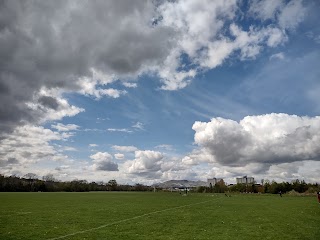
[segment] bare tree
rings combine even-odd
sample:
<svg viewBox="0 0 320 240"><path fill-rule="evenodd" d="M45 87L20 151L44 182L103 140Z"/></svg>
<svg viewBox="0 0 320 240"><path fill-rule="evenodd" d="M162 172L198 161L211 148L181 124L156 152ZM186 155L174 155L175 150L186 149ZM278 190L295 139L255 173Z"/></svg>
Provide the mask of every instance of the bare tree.
<svg viewBox="0 0 320 240"><path fill-rule="evenodd" d="M34 180L38 178L38 176L34 173L26 173L28 174L24 175L24 178L31 180Z"/></svg>
<svg viewBox="0 0 320 240"><path fill-rule="evenodd" d="M53 182L57 179L55 179L53 174L48 174L42 177L43 181L49 182Z"/></svg>

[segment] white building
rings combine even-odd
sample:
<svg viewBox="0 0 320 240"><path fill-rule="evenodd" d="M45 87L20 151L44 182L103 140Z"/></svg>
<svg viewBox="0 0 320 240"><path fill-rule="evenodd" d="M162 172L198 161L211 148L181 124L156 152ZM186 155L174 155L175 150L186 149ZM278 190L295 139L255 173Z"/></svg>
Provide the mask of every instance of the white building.
<svg viewBox="0 0 320 240"><path fill-rule="evenodd" d="M254 183L254 179L255 178L251 177L243 176L245 177L237 178L236 179L237 184L252 184Z"/></svg>
<svg viewBox="0 0 320 240"><path fill-rule="evenodd" d="M219 178L213 178L211 179L207 179L207 186L210 187L210 185L212 186L216 186L214 185L216 184L222 180L223 182L223 179Z"/></svg>

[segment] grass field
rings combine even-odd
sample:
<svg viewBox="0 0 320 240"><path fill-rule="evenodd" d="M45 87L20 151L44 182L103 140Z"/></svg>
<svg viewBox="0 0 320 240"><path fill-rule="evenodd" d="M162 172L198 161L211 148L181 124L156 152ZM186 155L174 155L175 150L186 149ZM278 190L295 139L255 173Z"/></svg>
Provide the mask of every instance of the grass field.
<svg viewBox="0 0 320 240"><path fill-rule="evenodd" d="M315 197L309 197L285 196L281 198L277 195L261 195L241 194L228 197L218 194L190 194L184 197L178 193L165 193L113 192L65 193L40 193L0 193L0 239L33 239L108 239L112 240L123 239L249 239L320 239L320 206L317 202Z"/></svg>

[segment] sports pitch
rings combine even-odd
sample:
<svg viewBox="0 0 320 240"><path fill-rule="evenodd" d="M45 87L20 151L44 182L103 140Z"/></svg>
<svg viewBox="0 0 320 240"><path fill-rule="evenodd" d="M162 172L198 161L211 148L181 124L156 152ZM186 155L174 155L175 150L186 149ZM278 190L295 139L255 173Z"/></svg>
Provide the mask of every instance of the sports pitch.
<svg viewBox="0 0 320 240"><path fill-rule="evenodd" d="M0 239L33 239L108 239L112 240L123 239L202 239L298 239L320 239L320 206L314 197L288 196L248 194L237 194L227 197L223 194L200 194L190 193L187 197L178 193L103 192L73 193L0 193Z"/></svg>

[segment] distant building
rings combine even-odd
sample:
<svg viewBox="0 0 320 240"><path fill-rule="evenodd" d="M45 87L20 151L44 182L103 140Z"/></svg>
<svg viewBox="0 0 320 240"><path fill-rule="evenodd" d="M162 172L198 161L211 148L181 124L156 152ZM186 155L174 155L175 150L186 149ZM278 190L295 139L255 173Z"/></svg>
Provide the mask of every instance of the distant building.
<svg viewBox="0 0 320 240"><path fill-rule="evenodd" d="M210 185L213 186L214 186L219 182L224 180L221 178L213 178L211 179L207 179L207 186L211 187L210 186Z"/></svg>
<svg viewBox="0 0 320 240"><path fill-rule="evenodd" d="M236 179L237 184L254 184L254 179L255 178L251 177L243 176L245 177L237 178Z"/></svg>

